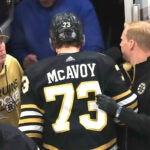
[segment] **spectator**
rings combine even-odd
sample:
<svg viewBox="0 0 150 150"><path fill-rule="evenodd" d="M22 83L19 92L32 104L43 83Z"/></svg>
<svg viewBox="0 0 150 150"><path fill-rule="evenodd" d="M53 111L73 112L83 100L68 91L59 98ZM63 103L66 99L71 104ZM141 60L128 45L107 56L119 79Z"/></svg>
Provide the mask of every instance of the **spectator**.
<svg viewBox="0 0 150 150"><path fill-rule="evenodd" d="M34 140L39 147L43 147L48 150L53 149L74 150L105 149L117 150L115 128L113 121L107 114L99 110L96 104L95 94L105 93L111 96L123 106L127 106L130 107L130 104L136 104L136 95L131 92L126 86L122 76L117 66L110 57L97 52L79 52L83 44L83 35L81 23L75 15L71 13L63 13L55 16L50 29L51 42L57 54L57 56L45 59L29 66L25 71L25 74L23 78L23 89L21 110L21 114L19 124L19 129ZM130 98L130 102L125 100ZM135 109L137 105L134 105L133 109Z"/></svg>
<svg viewBox="0 0 150 150"><path fill-rule="evenodd" d="M0 149L3 150L39 150L35 143L23 133L15 127L12 126L12 125L5 123L0 123Z"/></svg>
<svg viewBox="0 0 150 150"><path fill-rule="evenodd" d="M9 123L15 126L18 126L18 121L20 113L20 87L23 71L18 61L13 57L7 54L6 55L6 50L4 40L5 37L8 37L5 35L3 35L1 29L0 32L0 115L1 117L0 122L4 122Z"/></svg>
<svg viewBox="0 0 150 150"><path fill-rule="evenodd" d="M52 17L57 13L64 12L72 12L76 14L82 20L84 28L85 40L85 44L82 50L86 49L86 50L103 52L104 46L99 23L93 6L89 0L77 0L79 1L73 0L23 0L15 7L14 18L12 25L11 34L11 38L9 46L7 46L11 48L10 54L16 57L23 66L25 68L30 64L37 61L47 57L55 55L55 53L49 45L49 36L48 32Z"/></svg>
<svg viewBox="0 0 150 150"><path fill-rule="evenodd" d="M112 99L103 95L99 97L99 101L98 103L100 108L106 111L110 114L114 116L117 109L119 119L123 122L128 126L126 134L126 140L125 142L124 140L122 145L121 150L149 150L150 148L150 100L149 102L150 96L150 70L149 72L150 64L150 22L143 21L139 21L137 22L125 23L125 27L122 33L120 47L121 45L121 49L123 56L123 58L133 66L134 67L130 67L130 70L126 71L124 69L124 74L125 74L129 82L131 89L137 94L138 98L138 105L139 113L137 114L132 111L129 109L122 108L118 105L112 101Z"/></svg>

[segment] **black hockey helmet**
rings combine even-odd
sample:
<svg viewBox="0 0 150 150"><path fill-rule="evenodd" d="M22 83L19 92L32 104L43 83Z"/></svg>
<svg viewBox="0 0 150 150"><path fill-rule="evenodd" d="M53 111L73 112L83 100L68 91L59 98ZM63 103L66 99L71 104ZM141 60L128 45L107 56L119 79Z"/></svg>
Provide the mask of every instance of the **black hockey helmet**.
<svg viewBox="0 0 150 150"><path fill-rule="evenodd" d="M50 29L51 42L54 44L62 42L61 43L73 42L75 41L83 43L84 37L83 39L83 34L82 27L81 23L76 15L72 13L62 13L55 15L52 21L52 23Z"/></svg>

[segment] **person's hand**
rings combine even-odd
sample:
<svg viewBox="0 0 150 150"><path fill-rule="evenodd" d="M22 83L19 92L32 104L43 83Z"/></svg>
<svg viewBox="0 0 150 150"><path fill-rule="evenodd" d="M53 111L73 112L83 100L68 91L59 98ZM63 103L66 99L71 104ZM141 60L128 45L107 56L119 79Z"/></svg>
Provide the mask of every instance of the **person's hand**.
<svg viewBox="0 0 150 150"><path fill-rule="evenodd" d="M24 58L23 65L24 68L28 68L26 67L33 63L38 61L37 56L33 54L30 54L28 55Z"/></svg>
<svg viewBox="0 0 150 150"><path fill-rule="evenodd" d="M101 94L103 95L98 95L96 96L97 100L97 102L98 108L99 108L105 111L111 115L115 116L116 114L116 112L119 107L119 105L117 105L117 104L111 97Z"/></svg>

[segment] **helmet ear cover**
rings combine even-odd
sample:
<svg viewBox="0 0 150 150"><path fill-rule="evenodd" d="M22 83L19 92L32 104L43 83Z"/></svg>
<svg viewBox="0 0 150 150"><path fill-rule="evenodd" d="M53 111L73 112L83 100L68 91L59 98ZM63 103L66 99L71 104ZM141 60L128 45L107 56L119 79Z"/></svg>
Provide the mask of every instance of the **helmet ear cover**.
<svg viewBox="0 0 150 150"><path fill-rule="evenodd" d="M53 45L59 43L66 44L72 42L78 42L82 44L83 44L84 38L83 34L82 27L81 23L75 14L71 13L61 13L63 14L58 14L53 18L52 23L50 29L50 33L51 41Z"/></svg>

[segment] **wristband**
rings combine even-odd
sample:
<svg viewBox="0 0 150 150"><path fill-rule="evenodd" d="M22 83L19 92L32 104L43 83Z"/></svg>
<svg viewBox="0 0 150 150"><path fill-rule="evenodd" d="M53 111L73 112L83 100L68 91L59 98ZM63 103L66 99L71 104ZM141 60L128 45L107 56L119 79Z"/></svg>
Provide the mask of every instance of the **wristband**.
<svg viewBox="0 0 150 150"><path fill-rule="evenodd" d="M118 118L120 115L122 109L121 105L116 111L115 118Z"/></svg>

